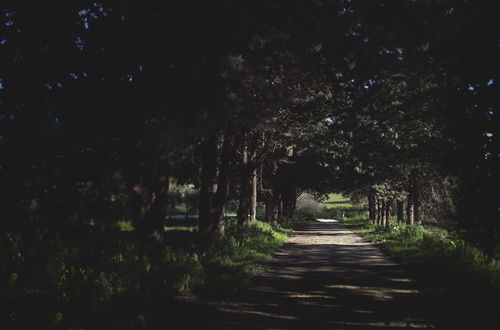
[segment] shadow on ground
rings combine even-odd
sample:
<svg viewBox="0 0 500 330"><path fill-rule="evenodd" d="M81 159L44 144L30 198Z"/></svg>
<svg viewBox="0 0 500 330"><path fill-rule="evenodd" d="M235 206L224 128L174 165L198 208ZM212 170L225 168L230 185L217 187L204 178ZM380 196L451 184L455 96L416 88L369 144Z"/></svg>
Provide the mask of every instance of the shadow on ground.
<svg viewBox="0 0 500 330"><path fill-rule="evenodd" d="M175 313L174 317L162 321L177 329L207 328L212 329L396 329L409 328L462 328L460 324L443 322L431 322L432 314L441 312L440 308L419 293L414 282L398 265L372 245L366 242L337 222L308 224L301 230L291 235L288 241L275 255L263 274L257 277L251 287L229 301L219 301L203 302L187 299L178 302L178 306L165 315ZM476 329L484 329L477 319ZM462 324L464 329L470 326Z"/></svg>

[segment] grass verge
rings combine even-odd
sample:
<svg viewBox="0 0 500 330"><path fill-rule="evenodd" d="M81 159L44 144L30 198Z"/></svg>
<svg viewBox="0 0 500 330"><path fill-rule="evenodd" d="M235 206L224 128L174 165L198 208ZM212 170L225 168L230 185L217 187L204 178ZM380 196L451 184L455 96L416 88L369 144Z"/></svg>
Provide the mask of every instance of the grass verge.
<svg viewBox="0 0 500 330"><path fill-rule="evenodd" d="M277 223L269 223L258 221L253 221L245 228L238 228L235 221L228 223L226 230L226 235L214 241L210 247L208 253L202 260L205 270L206 277L203 285L195 288L194 292L201 295L211 297L221 297L233 295L248 285L254 275L262 270L263 266L270 258L277 248L282 245L291 229L287 226L283 226Z"/></svg>
<svg viewBox="0 0 500 330"><path fill-rule="evenodd" d="M471 329L489 329L496 315L496 303L500 294L500 261L489 261L485 254L456 235L439 228L394 223L388 228L383 228L368 221L364 210L356 210L343 219L343 223L383 249L405 268L415 279L420 291L420 297L431 304L427 304L430 317L435 319L440 328Z"/></svg>

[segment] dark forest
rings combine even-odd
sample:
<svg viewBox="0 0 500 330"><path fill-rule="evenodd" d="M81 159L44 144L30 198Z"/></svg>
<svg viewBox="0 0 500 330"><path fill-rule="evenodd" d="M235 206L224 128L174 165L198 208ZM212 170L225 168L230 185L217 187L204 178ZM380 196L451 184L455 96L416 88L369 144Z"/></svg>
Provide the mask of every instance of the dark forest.
<svg viewBox="0 0 500 330"><path fill-rule="evenodd" d="M500 290L499 122L500 4L496 1L462 0L337 0L85 1L3 1L0 5L0 306L0 329L179 329L204 327L211 329L276 329L307 328L352 329L399 328L425 324L440 329L492 329ZM366 284L389 276L387 270L378 269L369 276L362 260L373 253L354 243L329 241L346 230L354 232L397 263L420 292L400 303L418 311L418 322L388 305L360 300L364 292L386 293L380 286ZM317 309L288 297L256 294L260 282L280 293L300 287L294 297L316 297ZM288 269L308 263L305 277L294 285L288 278L264 279L274 269ZM353 259L352 276L338 275L344 257ZM250 298L257 306L280 306L278 311L248 312ZM310 287L315 281L332 291L328 295ZM332 296L338 308L327 307L326 297ZM346 294L344 288L356 286L357 292ZM351 284L364 271L363 283ZM284 252L288 261L274 265ZM358 311L371 308L370 318ZM236 311L226 312L231 300ZM333 270L324 273L321 262ZM324 243L313 245L323 234Z"/></svg>

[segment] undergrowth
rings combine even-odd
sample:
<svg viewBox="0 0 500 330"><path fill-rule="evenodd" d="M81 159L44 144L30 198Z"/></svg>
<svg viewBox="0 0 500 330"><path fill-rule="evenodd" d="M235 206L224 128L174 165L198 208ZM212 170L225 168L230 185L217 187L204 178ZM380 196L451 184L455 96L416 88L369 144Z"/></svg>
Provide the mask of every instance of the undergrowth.
<svg viewBox="0 0 500 330"><path fill-rule="evenodd" d="M101 232L91 228L74 233L57 234L44 231L35 231L29 234L2 233L0 239L0 300L4 307L0 312L0 328L5 329L17 328L24 329L44 328L77 329L97 328L118 329L145 329L153 327L148 319L156 318L164 312L151 313L151 306L165 306L166 302L180 295L198 294L207 297L233 294L246 285L262 265L285 240L291 221L271 224L253 220L247 228L239 228L234 220L227 222L227 234L214 241L206 253L200 253L196 246L196 232L175 230L165 232L165 246L153 249L139 245L132 231L115 231Z"/></svg>
<svg viewBox="0 0 500 330"><path fill-rule="evenodd" d="M250 222L249 226L245 228L238 228L235 222L229 222L226 230L226 234L218 239L213 241L206 256L202 261L206 270L206 276L204 285L199 287L196 293L211 296L224 296L233 294L247 285L250 281L254 274L261 270L263 265L277 248L284 242L290 229L289 224L268 223L257 221Z"/></svg>
<svg viewBox="0 0 500 330"><path fill-rule="evenodd" d="M454 280L475 280L478 286L500 289L500 262L489 260L484 253L456 235L440 228L416 224L412 225L401 223L393 223L386 229L367 220L364 214L358 213L344 219L344 224L353 227L367 239L379 245L402 264L412 265L426 263L433 264L433 273L438 272L447 274L446 282L452 283L449 276L453 276Z"/></svg>
<svg viewBox="0 0 500 330"><path fill-rule="evenodd" d="M490 303L497 300L500 293L500 261L489 260L484 253L457 235L440 228L428 226L392 223L387 229L368 221L366 217L366 212L356 211L351 213L349 217L344 218L343 223L352 228L368 240L378 245L410 272L415 279L422 296L427 296L426 301L433 302L428 306L429 314L433 316L443 328L455 328L459 327L472 328L486 328L495 316L495 304Z"/></svg>

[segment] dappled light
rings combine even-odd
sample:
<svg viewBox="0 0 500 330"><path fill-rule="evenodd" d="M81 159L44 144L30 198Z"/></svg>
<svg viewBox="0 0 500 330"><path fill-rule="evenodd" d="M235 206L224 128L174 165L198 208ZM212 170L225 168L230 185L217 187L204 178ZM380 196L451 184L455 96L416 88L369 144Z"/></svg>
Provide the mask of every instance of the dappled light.
<svg viewBox="0 0 500 330"><path fill-rule="evenodd" d="M371 244L367 243L337 222L318 224L310 223L301 230L290 235L288 240L273 257L265 271L257 277L254 284L243 296L225 303L214 303L213 306L228 314L232 315L226 327L243 328L249 324L256 324L271 328L288 328L314 326L316 328L366 328L435 327L424 319L424 308L418 298L418 292L413 281L408 278L408 274Z"/></svg>
<svg viewBox="0 0 500 330"><path fill-rule="evenodd" d="M468 0L144 0L82 0L74 1L1 1L0 15L0 329L121 329L400 329L405 328L496 329L500 288L500 249L498 83L500 1Z"/></svg>

